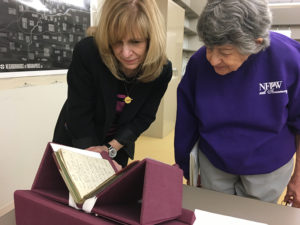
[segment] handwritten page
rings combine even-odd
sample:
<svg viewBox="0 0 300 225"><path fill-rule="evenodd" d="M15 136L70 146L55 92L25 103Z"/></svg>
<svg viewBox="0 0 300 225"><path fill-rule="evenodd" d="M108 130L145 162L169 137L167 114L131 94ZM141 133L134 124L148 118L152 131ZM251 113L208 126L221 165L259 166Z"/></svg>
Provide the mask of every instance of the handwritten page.
<svg viewBox="0 0 300 225"><path fill-rule="evenodd" d="M196 220L194 223L194 225L210 225L214 224L223 225L266 225L268 224L256 222L238 218L218 214L200 210L196 209L195 212Z"/></svg>
<svg viewBox="0 0 300 225"><path fill-rule="evenodd" d="M67 146L62 145L54 143L50 143L51 147L55 153L56 152L58 151L62 148L73 152L75 152L85 155L97 158L102 158L102 157L98 152L94 152L81 149Z"/></svg>
<svg viewBox="0 0 300 225"><path fill-rule="evenodd" d="M108 161L104 159L96 158L84 155L64 149L60 149L62 158L67 169L69 173L70 177L77 188L81 197L85 196L87 194L93 190L102 183L116 173Z"/></svg>

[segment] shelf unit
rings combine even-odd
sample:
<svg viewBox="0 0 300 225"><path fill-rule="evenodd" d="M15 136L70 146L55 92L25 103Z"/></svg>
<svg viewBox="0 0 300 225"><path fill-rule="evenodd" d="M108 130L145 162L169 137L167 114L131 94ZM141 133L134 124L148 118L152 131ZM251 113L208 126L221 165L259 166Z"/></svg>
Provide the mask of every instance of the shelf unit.
<svg viewBox="0 0 300 225"><path fill-rule="evenodd" d="M193 10L195 9L190 6L192 6L191 1L193 4L193 0L172 0L175 2L180 6L185 9L185 16L189 18L198 18L199 16L199 12L196 11L198 10ZM194 0L199 2L202 0Z"/></svg>
<svg viewBox="0 0 300 225"><path fill-rule="evenodd" d="M203 44L201 41L200 43L197 33L196 25L197 27L197 21L203 8L206 3L207 0L173 0L174 2L180 6L185 10L184 31L183 50L182 71L182 75L184 74L186 65L189 59Z"/></svg>
<svg viewBox="0 0 300 225"><path fill-rule="evenodd" d="M167 44L166 49L168 58L172 62L173 70L173 75L165 94L162 99L156 115L156 119L151 125L142 135L158 138L162 138L164 137L174 130L175 126L176 114L177 101L176 99L177 87L181 79L182 63L182 53L184 26L184 20L185 10L173 1L171 0L155 0L161 12L164 17L166 23L167 33Z"/></svg>
<svg viewBox="0 0 300 225"><path fill-rule="evenodd" d="M288 0L282 1L270 0L270 4L269 4L272 14L273 19L272 24L272 30L281 32L286 32L290 34L289 36L294 39L298 41L300 41L300 17L299 13L300 7L300 0Z"/></svg>

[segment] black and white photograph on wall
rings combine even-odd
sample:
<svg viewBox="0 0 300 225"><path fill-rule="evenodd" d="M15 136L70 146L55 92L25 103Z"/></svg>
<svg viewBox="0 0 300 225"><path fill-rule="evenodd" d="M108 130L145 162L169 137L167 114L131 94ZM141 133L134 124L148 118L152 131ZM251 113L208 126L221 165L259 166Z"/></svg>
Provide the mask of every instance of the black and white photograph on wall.
<svg viewBox="0 0 300 225"><path fill-rule="evenodd" d="M49 70L58 70L67 69L70 63L71 58L74 45L80 40L85 37L85 31L90 25L90 0L0 0L0 78L2 73L26 71Z"/></svg>

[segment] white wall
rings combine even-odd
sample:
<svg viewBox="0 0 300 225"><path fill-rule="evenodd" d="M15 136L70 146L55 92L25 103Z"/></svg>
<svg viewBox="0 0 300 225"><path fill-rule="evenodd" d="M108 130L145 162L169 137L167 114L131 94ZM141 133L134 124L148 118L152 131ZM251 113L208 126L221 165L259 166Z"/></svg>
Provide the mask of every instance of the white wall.
<svg viewBox="0 0 300 225"><path fill-rule="evenodd" d="M2 217L14 208L13 199L13 192L18 189L30 189L46 146L48 142L52 140L53 131L60 110L66 98L67 92L67 85L65 81L65 75L50 74L50 76L29 77L33 75L29 72L25 77L19 78L10 78L0 79L0 149L1 153L0 160L0 224ZM94 25L97 19L97 13L103 0L91 0L91 24Z"/></svg>
<svg viewBox="0 0 300 225"><path fill-rule="evenodd" d="M35 85L32 81L33 86L23 87L17 87L4 89L3 84L8 85L7 79L0 79L0 86L3 90L0 90L0 103L1 107L0 114L0 133L1 137L0 146L1 151L0 164L0 178L1 182L0 189L0 217L9 211L13 208L13 192L18 189L30 189L35 175L37 171L42 155L47 144L52 138L54 128L61 106L66 98L67 86L65 82L50 84L53 82L43 85ZM22 83L29 83L25 81L31 78L22 78ZM9 85L16 83L14 77Z"/></svg>

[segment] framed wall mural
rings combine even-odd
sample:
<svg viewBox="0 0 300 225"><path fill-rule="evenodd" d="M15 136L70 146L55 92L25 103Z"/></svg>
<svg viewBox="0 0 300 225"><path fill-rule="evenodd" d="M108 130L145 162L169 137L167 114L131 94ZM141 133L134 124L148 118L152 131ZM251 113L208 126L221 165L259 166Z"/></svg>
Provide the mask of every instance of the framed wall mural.
<svg viewBox="0 0 300 225"><path fill-rule="evenodd" d="M61 73L67 69L71 60L73 48L76 43L85 37L85 31L90 25L90 0L0 0L0 78L7 77L26 76L18 74L29 74L28 71L37 72L41 74L50 74Z"/></svg>

